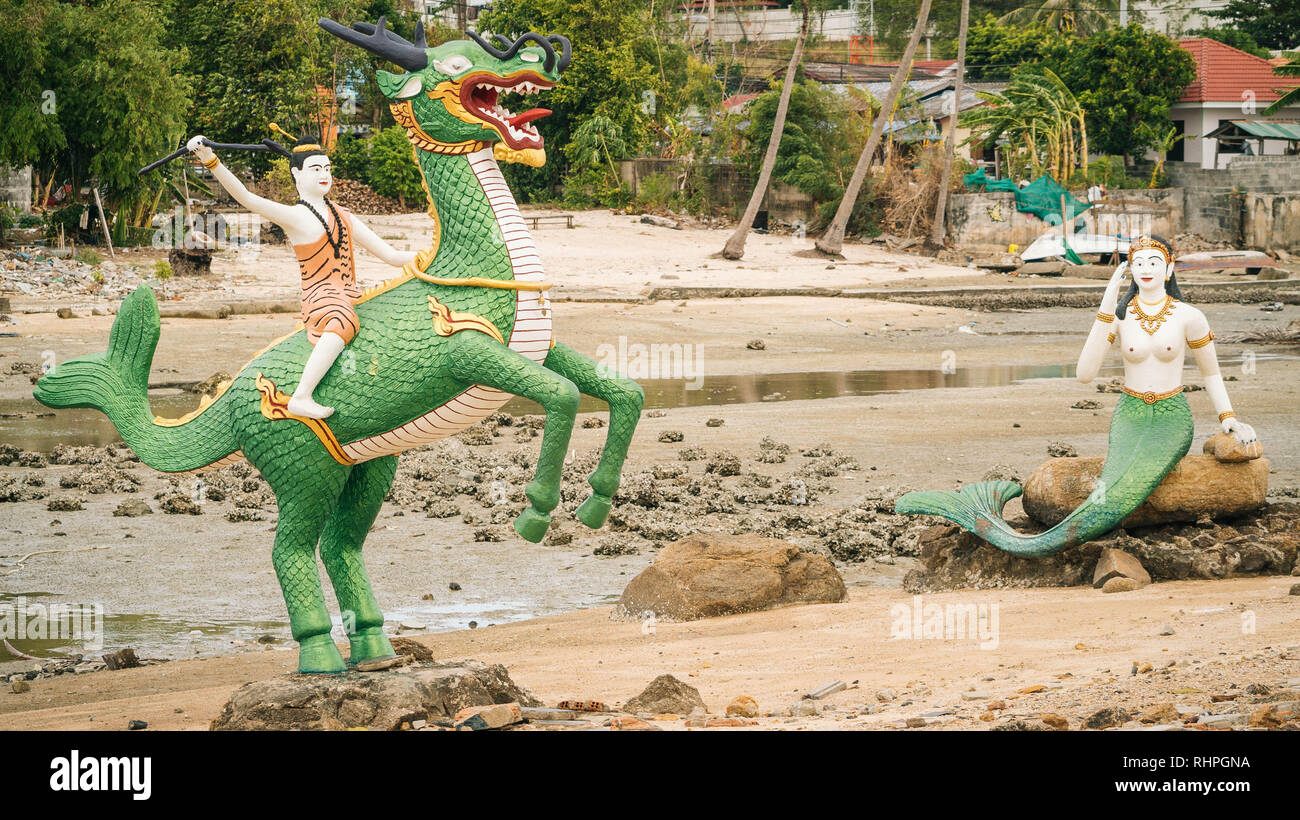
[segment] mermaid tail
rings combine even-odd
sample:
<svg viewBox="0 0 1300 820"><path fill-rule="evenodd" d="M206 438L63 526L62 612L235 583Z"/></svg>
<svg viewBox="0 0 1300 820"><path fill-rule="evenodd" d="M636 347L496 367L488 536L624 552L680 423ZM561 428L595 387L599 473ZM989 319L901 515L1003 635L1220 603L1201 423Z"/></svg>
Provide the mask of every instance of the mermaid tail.
<svg viewBox="0 0 1300 820"><path fill-rule="evenodd" d="M910 492L900 497L894 510L899 513L939 515L969 530L1000 549L1021 557L1042 557L1088 541L1110 531L1139 507L1188 451L1193 437L1193 424L1186 398L1182 393L1148 404L1142 399L1127 393L1122 395L1112 419L1107 458L1093 493L1056 526L1033 537L1016 532L1000 517L1005 504L1022 493L1021 485L1008 481L982 482L967 485L957 492L939 491Z"/></svg>

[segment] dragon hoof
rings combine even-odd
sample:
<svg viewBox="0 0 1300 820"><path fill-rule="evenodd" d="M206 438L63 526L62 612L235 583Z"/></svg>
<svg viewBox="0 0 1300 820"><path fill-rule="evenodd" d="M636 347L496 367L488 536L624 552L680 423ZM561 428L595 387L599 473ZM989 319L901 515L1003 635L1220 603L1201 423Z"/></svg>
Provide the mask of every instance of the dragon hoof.
<svg viewBox="0 0 1300 820"><path fill-rule="evenodd" d="M515 530L522 538L535 543L540 542L545 535L549 527L551 518L550 514L540 512L530 506L523 511L515 520L513 524Z"/></svg>
<svg viewBox="0 0 1300 820"><path fill-rule="evenodd" d="M305 637L300 643L298 672L304 674L338 674L347 670L341 654L330 635L327 633Z"/></svg>
<svg viewBox="0 0 1300 820"><path fill-rule="evenodd" d="M612 503L610 497L601 495L594 492L589 498L580 505L575 514L579 521L593 529L597 529L603 526L610 511Z"/></svg>
<svg viewBox="0 0 1300 820"><path fill-rule="evenodd" d="M364 628L350 637L350 655L348 661L348 666L356 666L379 660L395 658L396 654L388 638L383 634L381 626Z"/></svg>

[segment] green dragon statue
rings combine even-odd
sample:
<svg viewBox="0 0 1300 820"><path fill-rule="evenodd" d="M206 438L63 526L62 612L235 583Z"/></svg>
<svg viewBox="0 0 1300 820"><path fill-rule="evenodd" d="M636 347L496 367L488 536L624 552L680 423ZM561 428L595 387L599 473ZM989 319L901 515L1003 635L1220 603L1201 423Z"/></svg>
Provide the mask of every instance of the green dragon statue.
<svg viewBox="0 0 1300 820"><path fill-rule="evenodd" d="M551 312L537 252L496 160L543 164L543 140L530 121L549 112L539 108L514 116L497 102L501 92L530 93L554 87L570 61L570 44L564 37L527 34L513 42L498 36L426 48L422 33L413 44L387 30L382 17L377 24L357 23L350 29L322 18L325 30L403 67L404 73L378 72L378 81L400 124L406 128L428 193L428 215L436 222L432 247L416 255L400 276L365 292L355 305L361 328L349 346L357 366L330 368L315 394L338 411L327 420L290 414L287 395L312 350L301 328L258 353L212 400L181 419L153 418L147 398L148 374L161 327L152 290L142 287L123 300L105 352L69 360L42 377L34 391L38 401L55 408L91 407L106 413L129 446L149 467L172 474L208 470L245 459L260 471L276 495L279 513L272 559L285 598L302 673L338 673L348 668L333 641L315 556L317 545L349 628L350 665L380 669L395 656L362 559L362 545L394 478L397 453L446 437L488 416L515 394L537 401L547 413L535 478L525 487L529 505L513 523L517 532L532 543L542 540L560 498L561 469L582 393L609 403L608 435L599 464L589 479L593 494L575 512L581 522L596 529L605 523L644 400L640 386L553 339Z"/></svg>

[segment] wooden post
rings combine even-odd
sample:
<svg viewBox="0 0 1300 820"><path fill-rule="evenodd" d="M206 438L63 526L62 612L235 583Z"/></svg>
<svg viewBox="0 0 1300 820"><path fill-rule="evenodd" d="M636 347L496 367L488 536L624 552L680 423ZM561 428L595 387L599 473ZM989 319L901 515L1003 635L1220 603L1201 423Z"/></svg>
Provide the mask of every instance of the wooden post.
<svg viewBox="0 0 1300 820"><path fill-rule="evenodd" d="M115 254L108 225L104 214L99 190L96 185L93 189L97 210L108 248L110 252L110 257L115 260Z"/></svg>

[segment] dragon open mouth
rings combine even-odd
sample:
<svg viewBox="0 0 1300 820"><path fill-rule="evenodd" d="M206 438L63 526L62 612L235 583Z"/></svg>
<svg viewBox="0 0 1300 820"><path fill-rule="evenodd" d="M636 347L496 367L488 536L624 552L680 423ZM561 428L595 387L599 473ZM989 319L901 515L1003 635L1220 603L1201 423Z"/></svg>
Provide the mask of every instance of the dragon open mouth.
<svg viewBox="0 0 1300 820"><path fill-rule="evenodd" d="M548 108L533 108L515 115L499 103L499 94L508 93L530 94L555 87L553 83L532 72L524 72L508 77L501 77L491 74L479 74L464 78L461 82L461 102L467 111L495 128L511 149L541 148L544 140L531 122L552 113Z"/></svg>

